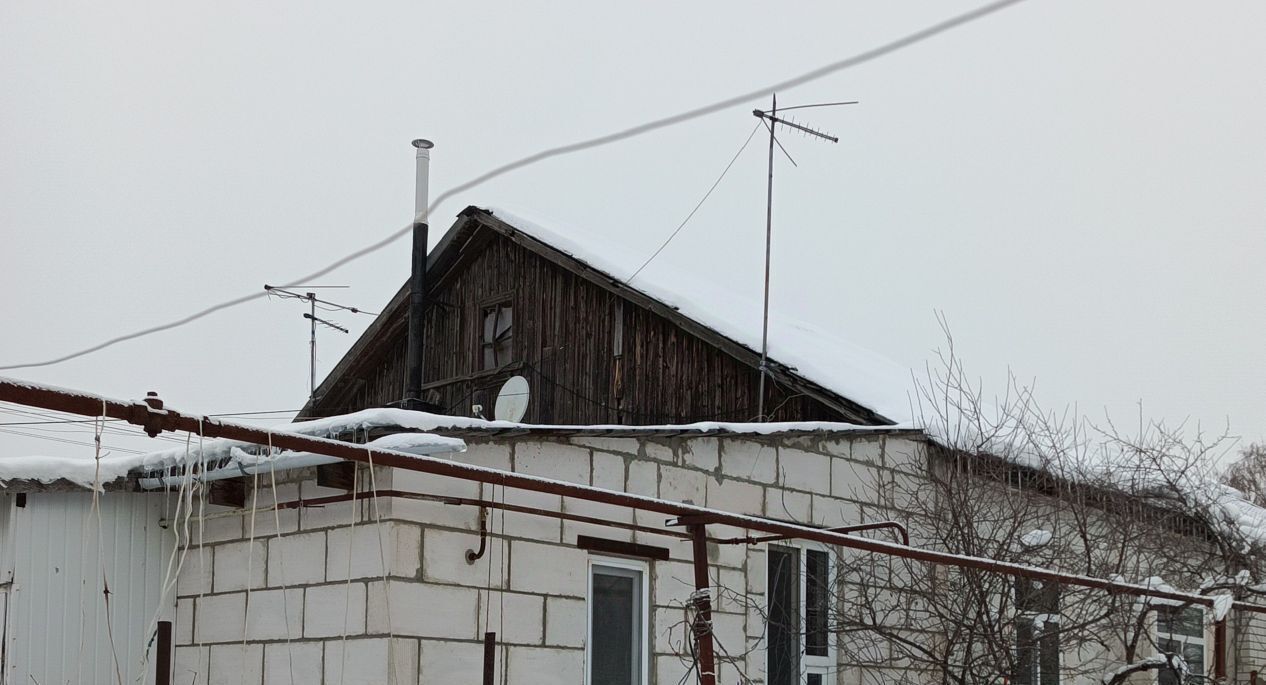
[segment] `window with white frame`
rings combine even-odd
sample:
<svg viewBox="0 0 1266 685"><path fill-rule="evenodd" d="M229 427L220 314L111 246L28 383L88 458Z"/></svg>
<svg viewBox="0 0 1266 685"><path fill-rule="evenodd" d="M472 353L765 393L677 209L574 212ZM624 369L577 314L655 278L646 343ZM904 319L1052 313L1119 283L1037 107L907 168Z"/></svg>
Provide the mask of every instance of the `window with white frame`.
<svg viewBox="0 0 1266 685"><path fill-rule="evenodd" d="M1186 662L1190 673L1196 675L1204 675L1206 647L1204 619L1204 611L1199 607L1161 607L1157 609L1156 623L1157 649L1162 652L1180 654ZM1161 669L1158 676L1158 685L1181 685L1172 671L1168 669Z"/></svg>
<svg viewBox="0 0 1266 685"><path fill-rule="evenodd" d="M1017 578L1015 584L1015 602L1017 611L1016 630L1015 670L1012 681L1016 685L1058 685L1060 660L1059 619L1059 584L1039 581L1026 578Z"/></svg>
<svg viewBox="0 0 1266 685"><path fill-rule="evenodd" d="M767 549L767 596L766 681L767 685L821 685L825 680L825 675L833 671L834 644L829 632L833 565L828 550L814 546L794 547L777 545Z"/></svg>
<svg viewBox="0 0 1266 685"><path fill-rule="evenodd" d="M645 563L632 560L609 558L592 558L589 563L588 586L588 639L586 643L586 685L645 685L648 681L649 660L647 639L648 613L648 569Z"/></svg>

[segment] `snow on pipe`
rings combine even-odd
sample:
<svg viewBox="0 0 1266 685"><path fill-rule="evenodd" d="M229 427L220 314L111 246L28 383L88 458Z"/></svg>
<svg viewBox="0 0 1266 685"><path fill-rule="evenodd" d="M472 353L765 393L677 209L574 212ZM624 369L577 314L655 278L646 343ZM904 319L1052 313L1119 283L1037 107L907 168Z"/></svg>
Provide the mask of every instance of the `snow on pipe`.
<svg viewBox="0 0 1266 685"><path fill-rule="evenodd" d="M238 457L222 466L194 476L198 480L206 482L300 468L323 465L345 461L338 457L307 452L284 452L271 459L261 456L255 463L243 464ZM405 453L423 456L433 456L464 451L466 445L458 440L417 433L402 433L388 435L373 441L364 446L383 449L392 449ZM138 483L142 489L150 490L171 486L179 486L188 475L174 474L139 478Z"/></svg>
<svg viewBox="0 0 1266 685"><path fill-rule="evenodd" d="M307 453L293 453L279 456L271 461L263 460L255 464L248 465L237 462L196 475L195 479L208 482L266 473L272 470L278 471L336 463L344 460L337 457ZM141 489L152 490L169 486L178 487L187 476L183 475L168 475L155 477L142 477L137 480Z"/></svg>

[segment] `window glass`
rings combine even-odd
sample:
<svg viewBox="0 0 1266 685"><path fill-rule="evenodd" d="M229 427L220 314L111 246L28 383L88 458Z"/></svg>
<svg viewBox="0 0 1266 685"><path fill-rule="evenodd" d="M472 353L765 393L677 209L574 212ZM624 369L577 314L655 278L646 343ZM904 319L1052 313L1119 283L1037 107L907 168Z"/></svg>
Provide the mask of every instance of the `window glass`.
<svg viewBox="0 0 1266 685"><path fill-rule="evenodd" d="M767 638L767 685L797 685L800 676L799 641L801 619L799 607L799 549L770 546L767 552L768 563L767 576L768 619Z"/></svg>
<svg viewBox="0 0 1266 685"><path fill-rule="evenodd" d="M1020 578L1016 578L1015 597L1017 613L1015 632L1015 660L1012 680L1015 685L1058 685L1060 656L1059 629L1059 584Z"/></svg>
<svg viewBox="0 0 1266 685"><path fill-rule="evenodd" d="M766 685L801 685L828 681L837 668L831 642L832 565L830 552L815 546L798 547L775 545L767 548L767 568Z"/></svg>
<svg viewBox="0 0 1266 685"><path fill-rule="evenodd" d="M591 636L589 665L590 685L638 685L642 682L643 642L644 631L642 625L643 604L642 591L643 576L641 570L595 564L591 568L590 622Z"/></svg>
<svg viewBox="0 0 1266 685"><path fill-rule="evenodd" d="M828 656L829 583L829 557L826 551L810 549L805 551L805 655L824 657Z"/></svg>
<svg viewBox="0 0 1266 685"><path fill-rule="evenodd" d="M508 302L483 307L482 312L481 347L482 369L497 369L513 360L513 308Z"/></svg>
<svg viewBox="0 0 1266 685"><path fill-rule="evenodd" d="M1167 638L1160 638L1157 642L1158 649L1163 652L1181 654L1186 662L1190 674L1204 674L1204 645L1191 642L1182 642L1178 640ZM1159 685L1179 685L1178 680L1170 669L1161 669L1158 678Z"/></svg>
<svg viewBox="0 0 1266 685"><path fill-rule="evenodd" d="M1194 675L1204 675L1205 669L1204 613L1202 609L1193 607L1168 607L1157 610L1157 648L1160 652L1181 654L1186 662L1190 673ZM1158 685L1180 685L1173 672L1167 669L1161 669L1158 676Z"/></svg>
<svg viewBox="0 0 1266 685"><path fill-rule="evenodd" d="M1204 635L1203 622L1203 611L1197 608L1187 607L1177 608L1160 609L1157 613L1157 632L1161 634L1175 634L1203 639Z"/></svg>

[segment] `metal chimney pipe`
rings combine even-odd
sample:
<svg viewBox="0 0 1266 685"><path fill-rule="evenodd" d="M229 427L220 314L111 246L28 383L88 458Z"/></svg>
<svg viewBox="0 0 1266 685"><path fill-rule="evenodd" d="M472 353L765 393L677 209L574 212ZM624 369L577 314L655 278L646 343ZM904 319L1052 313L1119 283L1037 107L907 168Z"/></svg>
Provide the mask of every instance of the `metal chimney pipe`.
<svg viewBox="0 0 1266 685"><path fill-rule="evenodd" d="M425 297L427 285L426 266L429 231L428 225L427 206L429 199L429 175L430 151L434 145L430 140L420 139L411 142L417 151L416 160L415 214L412 231L412 247L408 319L407 360L407 376L404 409L422 409L421 395L423 380L423 370Z"/></svg>
<svg viewBox="0 0 1266 685"><path fill-rule="evenodd" d="M424 139L412 140L412 144L416 149L416 177L415 200L415 224L419 223L428 224L427 210L429 195L429 175L430 151L434 145L431 141Z"/></svg>

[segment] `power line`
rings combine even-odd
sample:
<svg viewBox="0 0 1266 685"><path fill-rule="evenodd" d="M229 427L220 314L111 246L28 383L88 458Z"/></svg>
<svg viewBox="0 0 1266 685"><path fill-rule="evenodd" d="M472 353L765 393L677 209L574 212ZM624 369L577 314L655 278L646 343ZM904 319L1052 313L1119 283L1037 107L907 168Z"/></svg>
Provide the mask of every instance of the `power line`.
<svg viewBox="0 0 1266 685"><path fill-rule="evenodd" d="M0 426L31 426L60 424L91 424L102 420L100 419L51 419L49 420L14 422L0 422ZM110 423L116 423L120 421L116 419L105 419L104 421Z"/></svg>
<svg viewBox="0 0 1266 685"><path fill-rule="evenodd" d="M297 414L301 409L290 409L288 410L271 410L215 413L207 414L208 417L228 417L257 416L277 414ZM0 405L0 412L6 412L41 417L47 417L60 416L56 413L50 413L20 409L16 409ZM94 423L100 419L51 419L46 421L30 422L32 424L59 424ZM122 421L118 419L103 419L108 423L116 423ZM1 425L18 425L16 424L0 424Z"/></svg>
<svg viewBox="0 0 1266 685"><path fill-rule="evenodd" d="M58 425L94 423L104 420L106 431L115 428L109 424L122 423L121 419L70 419L50 418L41 420L29 420L29 422L0 422L0 425L29 425L34 428L40 425ZM212 418L261 417L257 420L281 419L286 417L272 417L276 414L298 414L300 409L273 409L266 412L233 412L222 414L205 414ZM6 406L0 406L0 412L31 417L56 417L57 414L47 414L36 412L25 412L19 409L11 409ZM161 438L166 436L157 436Z"/></svg>
<svg viewBox="0 0 1266 685"><path fill-rule="evenodd" d="M61 421L42 421L40 422L17 422L10 424L0 424L0 426L9 425L26 425L28 430L67 434L81 433L85 431L94 430L86 425L76 430L72 424L66 421L67 429L46 427L50 424L61 424ZM114 422L107 422L102 425L102 432L115 436L134 438L141 437L140 433L115 425L108 425ZM21 416L40 418L52 417L57 415L46 413L9 408L10 407L0 407L0 412ZM157 435L155 439L170 442L184 444L183 440L174 436L164 435ZM90 419L87 423L95 423L96 420Z"/></svg>
<svg viewBox="0 0 1266 685"><path fill-rule="evenodd" d="M63 438L26 432L18 430L4 428L0 428L0 432L8 433L27 437L47 440L81 446L94 447L95 443L91 442L74 440ZM144 454L144 451L128 449L103 445L103 449L133 454Z"/></svg>
<svg viewBox="0 0 1266 685"><path fill-rule="evenodd" d="M589 139L546 149L495 168L483 174L440 193L427 209L428 216L441 204L456 194L469 190L510 172L556 157L604 146L692 120L761 98L773 91L790 89L874 60L917 44L1025 1L1021 0L999 0L925 28L885 44L812 70L792 78L697 108ZM9 370L50 366L84 356L126 341L177 328L215 313L263 297L264 293L255 292L216 304L194 313L169 322L112 338L82 350L44 361L0 366L0 370ZM322 277L344 265L377 251L410 232L415 222L411 221L403 227L384 238L351 253L316 271L286 284L282 287Z"/></svg>
<svg viewBox="0 0 1266 685"><path fill-rule="evenodd" d="M298 413L301 409L294 409L290 410L279 410L263 411L241 412L225 413L209 414L210 417L235 417L261 415L274 414Z"/></svg>

